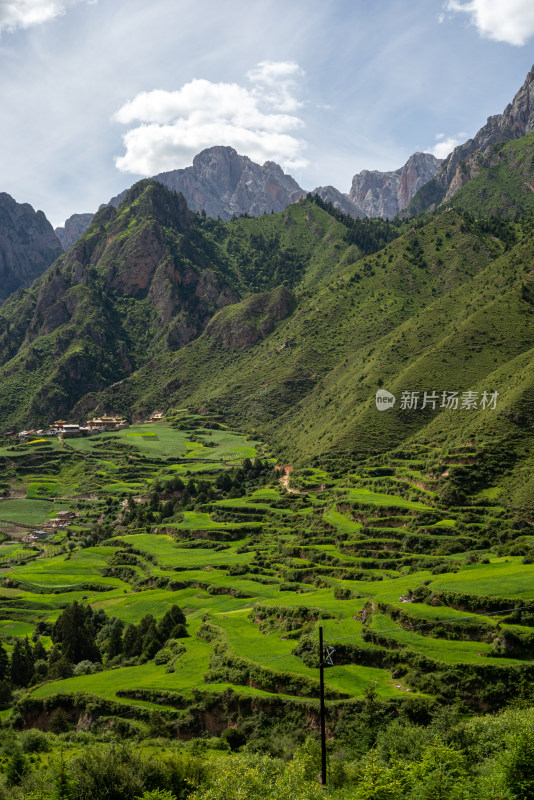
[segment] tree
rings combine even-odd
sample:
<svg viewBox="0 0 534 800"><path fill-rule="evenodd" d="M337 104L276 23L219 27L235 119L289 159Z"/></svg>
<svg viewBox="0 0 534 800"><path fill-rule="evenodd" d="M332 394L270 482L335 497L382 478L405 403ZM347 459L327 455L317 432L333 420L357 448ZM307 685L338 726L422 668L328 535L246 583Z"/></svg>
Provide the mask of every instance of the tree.
<svg viewBox="0 0 534 800"><path fill-rule="evenodd" d="M0 681L4 681L9 674L9 661L7 653L4 647L0 643Z"/></svg>
<svg viewBox="0 0 534 800"><path fill-rule="evenodd" d="M160 639L155 621L153 619L142 639L142 654L149 659L153 658L161 647L161 639Z"/></svg>
<svg viewBox="0 0 534 800"><path fill-rule="evenodd" d="M158 634L163 644L168 638L170 638L174 628L178 625L186 626L186 618L184 613L177 605L173 605L165 614L158 624ZM182 638L180 637L173 637L174 638Z"/></svg>
<svg viewBox="0 0 534 800"><path fill-rule="evenodd" d="M236 728L229 728L224 731L221 737L228 745L233 753L237 751L246 743L246 736L243 731Z"/></svg>
<svg viewBox="0 0 534 800"><path fill-rule="evenodd" d="M150 716L149 723L149 733L151 737L158 738L162 737L169 738L169 728L163 716L158 711L153 711Z"/></svg>
<svg viewBox="0 0 534 800"><path fill-rule="evenodd" d="M136 626L132 624L129 624L126 629L123 639L123 650L124 656L128 658L137 656L141 654L142 644L142 639Z"/></svg>
<svg viewBox="0 0 534 800"><path fill-rule="evenodd" d="M24 641L17 639L12 653L11 664L11 681L14 686L28 686L32 678L34 665L33 654L30 643L27 639Z"/></svg>
<svg viewBox="0 0 534 800"><path fill-rule="evenodd" d="M54 800L74 800L75 796L75 790L72 778L63 758L63 751L61 750L59 763L55 767L53 774L54 793L52 796Z"/></svg>
<svg viewBox="0 0 534 800"><path fill-rule="evenodd" d="M121 620L117 619L114 622L111 627L110 633L107 646L107 654L109 659L113 659L122 652L123 648L122 634L123 624Z"/></svg>
<svg viewBox="0 0 534 800"><path fill-rule="evenodd" d="M0 706L4 707L10 704L12 699L12 691L11 684L6 680L2 680L0 683Z"/></svg>
<svg viewBox="0 0 534 800"><path fill-rule="evenodd" d="M532 767L534 755L534 736L529 732L524 732L518 737L514 746L506 761L504 773L506 787L512 791L514 797L518 800L530 800L534 795L534 773Z"/></svg>
<svg viewBox="0 0 534 800"><path fill-rule="evenodd" d="M226 471L219 474L215 482L217 488L223 492L227 492L231 490L233 485L232 479Z"/></svg>
<svg viewBox="0 0 534 800"><path fill-rule="evenodd" d="M70 728L69 720L65 712L61 709L57 709L51 717L49 725L49 730L53 733L58 734L66 732Z"/></svg>
<svg viewBox="0 0 534 800"><path fill-rule="evenodd" d="M45 649L39 637L37 640L35 643L33 651L33 656L35 661L40 660L47 660L47 654Z"/></svg>
<svg viewBox="0 0 534 800"><path fill-rule="evenodd" d="M64 656L60 654L59 658L56 659L50 663L48 674L51 679L62 679L70 677L73 675L73 664Z"/></svg>
<svg viewBox="0 0 534 800"><path fill-rule="evenodd" d="M9 788L20 784L24 776L29 770L29 765L26 759L20 750L16 750L11 757L7 765L6 774L6 783Z"/></svg>
<svg viewBox="0 0 534 800"><path fill-rule="evenodd" d="M84 606L75 601L66 608L55 623L52 633L52 642L61 644L64 657L72 663L77 663L84 660L101 661L101 655L95 641L96 632L92 617L92 609L88 606Z"/></svg>

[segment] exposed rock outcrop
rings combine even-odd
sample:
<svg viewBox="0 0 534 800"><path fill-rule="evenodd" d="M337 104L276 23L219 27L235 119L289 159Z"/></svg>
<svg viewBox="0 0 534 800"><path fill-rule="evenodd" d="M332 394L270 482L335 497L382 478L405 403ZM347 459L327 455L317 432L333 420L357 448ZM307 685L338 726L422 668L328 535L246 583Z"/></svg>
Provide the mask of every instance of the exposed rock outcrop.
<svg viewBox="0 0 534 800"><path fill-rule="evenodd" d="M62 247L51 225L42 211L35 211L30 204L19 204L8 194L0 192L0 303L19 288L26 288L53 263L62 252Z"/></svg>
<svg viewBox="0 0 534 800"><path fill-rule="evenodd" d="M442 201L446 201L471 179L472 175L470 169L466 168L468 161L473 163L473 154L483 154L496 144L521 138L534 130L534 66L528 74L523 85L503 113L489 117L486 123L473 138L455 148L452 152L442 163L433 179L414 198L408 211L414 213L433 208Z"/></svg>
<svg viewBox="0 0 534 800"><path fill-rule="evenodd" d="M417 152L411 156L403 166L395 171L385 172L364 170L353 177L349 198L354 205L362 210L362 215L368 217L393 218L405 208L418 190L426 183L433 178L441 162L433 154Z"/></svg>
<svg viewBox="0 0 534 800"><path fill-rule="evenodd" d="M182 193L191 209L198 212L205 211L208 216L228 220L234 215L246 213L252 216L281 211L304 195L303 191L292 177L285 174L278 164L268 161L261 166L245 156L241 156L232 147L217 146L206 149L196 156L191 167L158 174L153 178L168 188ZM118 205L125 193L109 201L113 205Z"/></svg>
<svg viewBox="0 0 534 800"><path fill-rule="evenodd" d="M222 309L212 319L206 329L206 334L218 340L228 347L241 348L250 347L268 336L274 329L277 323L289 316L293 311L296 305L295 297L286 287L280 286L270 292L252 295L240 302Z"/></svg>
<svg viewBox="0 0 534 800"><path fill-rule="evenodd" d="M353 203L348 194L344 194L334 187L330 185L322 187L317 187L312 193L319 195L323 201L330 203L335 208L344 214L353 218L360 218L365 216L363 210Z"/></svg>
<svg viewBox="0 0 534 800"><path fill-rule="evenodd" d="M90 224L94 215L91 213L81 213L79 214L73 214L70 218L66 220L64 226L56 228L55 232L64 250L68 250L83 234Z"/></svg>
<svg viewBox="0 0 534 800"><path fill-rule="evenodd" d="M331 186L319 187L313 191L325 201L329 202L337 209L354 218L372 217L393 218L406 208L417 191L434 176L441 162L431 154L418 152L412 155L403 167L393 171L364 170L353 177L350 194L344 194Z"/></svg>

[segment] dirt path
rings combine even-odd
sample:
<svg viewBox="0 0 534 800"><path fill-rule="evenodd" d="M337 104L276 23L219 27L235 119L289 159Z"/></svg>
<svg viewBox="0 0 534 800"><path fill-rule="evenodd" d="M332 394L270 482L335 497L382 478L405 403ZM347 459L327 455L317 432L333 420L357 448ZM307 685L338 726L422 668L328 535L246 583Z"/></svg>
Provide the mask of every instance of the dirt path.
<svg viewBox="0 0 534 800"><path fill-rule="evenodd" d="M299 495L304 495L309 493L303 490L298 490L290 488L290 474L293 469L291 465L286 466L277 466L276 469L283 471L279 479L280 485L284 487L288 493Z"/></svg>

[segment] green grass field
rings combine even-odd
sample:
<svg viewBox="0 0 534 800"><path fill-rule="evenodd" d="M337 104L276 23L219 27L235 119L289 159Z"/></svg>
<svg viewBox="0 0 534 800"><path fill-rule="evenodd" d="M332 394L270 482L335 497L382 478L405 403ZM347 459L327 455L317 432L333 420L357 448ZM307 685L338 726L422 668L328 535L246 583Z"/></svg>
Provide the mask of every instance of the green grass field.
<svg viewBox="0 0 534 800"><path fill-rule="evenodd" d="M38 525L55 516L58 511L70 509L68 505L56 502L47 502L46 500L32 499L15 499L0 501L0 518L16 523L18 522L29 525Z"/></svg>
<svg viewBox="0 0 534 800"><path fill-rule="evenodd" d="M190 637L173 673L149 660L134 666L118 666L92 674L46 682L30 690L37 699L65 692L82 692L117 701L117 690L168 690L191 695L192 691L222 692L229 688L239 694L268 699L270 691L239 678L231 670L215 681L205 682L214 657L213 645L197 636L206 617L220 629L227 652L288 681L287 675L317 680L317 670L293 652L302 636L316 637L321 624L326 642L338 648L351 643L366 656L327 667L326 687L358 700L373 686L380 697L401 700L405 695L426 696L414 672L395 672L393 665L373 663L375 652L404 652L428 659L438 682L449 669L458 681L464 668L521 666L521 658L495 656L491 636L498 636L497 616L481 618L490 638L484 641L468 639L475 627L472 614L442 605L440 601L405 603L400 600L417 590L529 599L534 597L534 565L524 564L521 556L485 551L490 563L469 563L465 556L489 523L505 519L502 507L481 504L463 507L444 506L439 495L416 485L427 478L419 459L398 459L398 475L367 475L365 468L342 479L317 468L294 479L306 494L285 494L268 466L264 482L246 484L220 496L216 480L221 471L234 476L242 460L263 451L263 445L230 430L175 430L168 424L135 425L117 433L69 441L64 448L54 448L51 457L64 459L53 466L45 457L36 468L17 471L12 487L22 498L2 501L6 519L38 525L61 508L75 508L78 514L67 533L57 534L57 541L31 549L12 540L1 545L0 630L11 649L14 637L31 638L37 622L49 624L75 599L126 623L136 624L149 613L159 621L174 604L185 610ZM180 490L149 506L152 493L175 475L213 487L207 503L193 499L182 509ZM448 639L431 635L433 626L464 626L465 637ZM251 613L257 604L267 610L271 623L262 630ZM155 703L122 698L122 704L156 709ZM413 625L410 631L391 618L397 609ZM298 703L303 701L279 686L274 693ZM530 633L528 626L517 623L512 628L517 636ZM40 498L45 495L72 498L69 504ZM382 637L379 648L366 639L370 632ZM161 507L171 501L171 516L159 517ZM312 620L291 623L287 629L285 620L305 618L309 611ZM521 534L523 547L531 547L534 538ZM98 531L99 543L84 541ZM137 514L141 507L152 513L152 518Z"/></svg>

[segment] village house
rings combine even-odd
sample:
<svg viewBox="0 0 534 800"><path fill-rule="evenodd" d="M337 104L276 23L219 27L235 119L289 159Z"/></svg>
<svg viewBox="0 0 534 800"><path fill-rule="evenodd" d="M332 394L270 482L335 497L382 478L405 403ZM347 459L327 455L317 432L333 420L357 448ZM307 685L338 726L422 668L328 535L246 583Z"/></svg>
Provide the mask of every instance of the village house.
<svg viewBox="0 0 534 800"><path fill-rule="evenodd" d="M87 421L87 427L92 432L98 432L112 430L120 430L128 427L128 424L124 418L104 415L102 417L93 419Z"/></svg>
<svg viewBox="0 0 534 800"><path fill-rule="evenodd" d="M163 412L159 411L154 411L150 418L150 422L155 422L162 421L164 417L164 416Z"/></svg>
<svg viewBox="0 0 534 800"><path fill-rule="evenodd" d="M60 432L62 436L66 438L77 437L85 435L86 429L81 428L79 424L64 424L61 432Z"/></svg>
<svg viewBox="0 0 534 800"><path fill-rule="evenodd" d="M34 543L42 540L48 536L49 532L41 530L36 530L31 532L24 537L23 536L23 541L27 543Z"/></svg>
<svg viewBox="0 0 534 800"><path fill-rule="evenodd" d="M56 513L55 518L49 519L47 524L55 530L59 529L63 529L76 519L76 513L71 511L60 511Z"/></svg>
<svg viewBox="0 0 534 800"><path fill-rule="evenodd" d="M27 431L25 430L18 433L18 437L20 441L27 441L35 437L36 435L36 431L34 430L29 430Z"/></svg>

